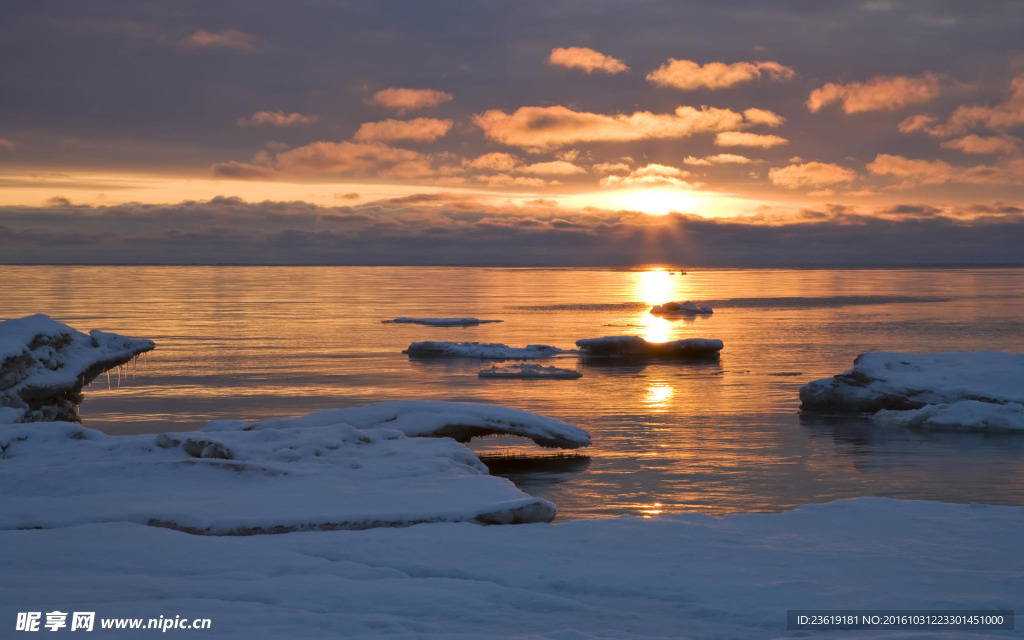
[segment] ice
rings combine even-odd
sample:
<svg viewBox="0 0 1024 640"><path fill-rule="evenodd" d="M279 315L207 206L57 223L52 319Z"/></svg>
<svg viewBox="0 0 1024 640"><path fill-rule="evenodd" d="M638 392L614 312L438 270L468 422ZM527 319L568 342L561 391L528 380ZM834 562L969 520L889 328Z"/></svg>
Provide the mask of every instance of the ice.
<svg viewBox="0 0 1024 640"><path fill-rule="evenodd" d="M717 358L724 345L722 341L717 339L692 338L662 343L651 343L638 336L610 336L608 337L576 340L576 344L580 349L580 354L585 357L607 357L653 359L700 359Z"/></svg>
<svg viewBox="0 0 1024 640"><path fill-rule="evenodd" d="M0 418L5 422L25 422L51 420L78 420L77 407L81 400L81 389L102 372L125 363L141 353L155 348L153 341L133 339L93 329L88 336L42 314L0 322L0 408Z"/></svg>
<svg viewBox="0 0 1024 640"><path fill-rule="evenodd" d="M504 321L494 319L460 318L421 318L399 317L394 319L381 321L384 323L416 324L440 327L448 327L457 326L466 327L489 323L499 323Z"/></svg>
<svg viewBox="0 0 1024 640"><path fill-rule="evenodd" d="M580 372L570 369L558 368L551 366L545 367L538 364L525 364L502 366L493 365L489 368L478 371L478 376L484 378L501 378L534 379L542 378L557 379L577 379L583 376Z"/></svg>
<svg viewBox="0 0 1024 640"><path fill-rule="evenodd" d="M891 415L881 417L882 423L935 428L941 425L949 429L960 419L963 427L972 429L991 428L1005 430L1015 421L1013 408L998 408L1002 405L1024 404L1024 354L978 351L916 354L893 352L878 352L864 354L855 359L853 368L833 377L814 381L800 389L803 410L872 413L881 410L909 411L918 409L923 412L904 414L903 418ZM961 404L962 401L974 401L970 404ZM938 408L932 405L951 405Z"/></svg>
<svg viewBox="0 0 1024 640"><path fill-rule="evenodd" d="M872 417L876 424L931 430L1002 431L1024 433L1024 405L1012 402L1001 404L971 400L965 400L949 404L931 404L915 410L880 410Z"/></svg>
<svg viewBox="0 0 1024 640"><path fill-rule="evenodd" d="M499 343L423 341L413 343L403 352L411 357L429 358L454 357L500 360L521 360L547 358L554 356L577 353L571 350L565 350L546 345L529 345L524 348L512 347Z"/></svg>
<svg viewBox="0 0 1024 640"><path fill-rule="evenodd" d="M507 407L483 404L434 401L390 401L343 409L328 409L297 418L275 419L251 424L231 421L212 422L203 431L281 429L328 425L341 423L363 430L386 429L400 432L409 437L448 437L464 442L474 437L490 435L514 435L528 438L544 447L573 449L589 445L591 441L588 433L583 429L547 416Z"/></svg>
<svg viewBox="0 0 1024 640"><path fill-rule="evenodd" d="M674 315L678 314L683 315L713 314L713 310L710 306L688 301L684 302L668 302L661 305L655 305L650 311L651 314L658 315Z"/></svg>
<svg viewBox="0 0 1024 640"><path fill-rule="evenodd" d="M461 523L351 531L315 531L244 537L199 536L126 522L90 524L58 529L0 531L0 618L12 630L18 611L93 611L100 618L117 616L211 618L210 631L169 631L167 637L205 637L227 640L370 638L445 640L536 638L546 640L729 638L739 640L803 637L899 639L944 637L966 640L1019 637L1019 631L973 632L866 631L826 633L785 631L787 609L1019 609L1024 596L1019 557L1024 508L860 498L773 514L738 514L717 518L694 514L647 519L627 517L505 527L484 527ZM101 630L97 619L96 630L85 635L103 640L147 635Z"/></svg>
<svg viewBox="0 0 1024 640"><path fill-rule="evenodd" d="M236 535L304 530L355 529L432 522L468 521L495 524L548 521L556 515L553 503L523 493L508 480L491 475L473 452L450 438L413 436L467 436L483 433L508 433L531 436L548 446L590 444L585 431L550 418L508 408L437 402L396 402L336 411L324 411L299 418L250 424L237 421L214 422L204 431L176 434L112 436L74 424L61 422L0 425L0 529L55 528L94 522L127 522L166 527L199 534Z"/></svg>

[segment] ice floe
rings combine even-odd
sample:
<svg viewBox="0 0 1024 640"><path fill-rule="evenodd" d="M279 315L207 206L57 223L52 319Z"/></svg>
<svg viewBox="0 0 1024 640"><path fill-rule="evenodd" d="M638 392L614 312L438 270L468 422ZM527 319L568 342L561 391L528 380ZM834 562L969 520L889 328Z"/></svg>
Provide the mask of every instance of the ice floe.
<svg viewBox="0 0 1024 640"><path fill-rule="evenodd" d="M877 423L934 429L953 429L1014 431L1024 428L1024 354L981 351L915 354L894 352L865 353L856 359L852 368L834 377L813 381L800 389L803 410L876 413Z"/></svg>
<svg viewBox="0 0 1024 640"><path fill-rule="evenodd" d="M492 475L472 451L446 436L465 438L479 434L508 433L530 437L545 445L578 447L589 444L589 436L581 429L553 419L505 407L439 402L393 402L258 423L220 420L197 432L112 437L76 424L56 422L0 425L0 529L51 528L94 522L128 522L166 527L199 534L238 535L306 530L350 529L461 521L496 524L547 521L555 516L555 505L522 492L509 481Z"/></svg>
<svg viewBox="0 0 1024 640"><path fill-rule="evenodd" d="M697 315L712 314L714 309L710 306L689 301L684 302L667 302L661 305L656 305L651 308L650 313L656 315Z"/></svg>
<svg viewBox="0 0 1024 640"><path fill-rule="evenodd" d="M610 357L640 359L702 359L717 358L724 345L722 341L717 339L692 338L662 343L649 342L638 336L611 336L607 337L577 340L576 344L580 349L581 357Z"/></svg>
<svg viewBox="0 0 1024 640"><path fill-rule="evenodd" d="M153 341L133 339L111 333L93 330L87 335L41 314L0 322L0 422L23 422L53 420L77 420L82 388L102 372L128 362L137 355L155 348Z"/></svg>
<svg viewBox="0 0 1024 640"><path fill-rule="evenodd" d="M546 367L538 364L529 364L525 363L503 366L492 365L489 369L479 370L478 376L484 378L544 379L577 379L583 376L580 372L572 369L559 368L551 366Z"/></svg>
<svg viewBox="0 0 1024 640"><path fill-rule="evenodd" d="M628 517L506 527L483 527L462 523L352 531L316 531L229 538L204 536L122 522L43 530L0 531L3 560L0 575L0 618L12 630L18 611L95 611L97 628L85 636L105 640L148 635L100 628L101 617L156 618L161 615L212 619L210 631L172 631L152 637L204 637L229 640L360 638L597 640L670 638L758 640L787 637L901 639L935 637L966 639L1019 638L1019 631L925 631L787 632L787 609L1019 609L1024 597L1019 558L1024 508L862 498L806 507L782 514L740 514L718 517L690 514L647 519Z"/></svg>
<svg viewBox="0 0 1024 640"><path fill-rule="evenodd" d="M403 352L411 357L428 358L455 357L500 360L519 360L548 358L554 356L577 353L571 350L565 350L546 345L528 345L524 348L520 347L512 347L499 343L424 341L411 343Z"/></svg>
<svg viewBox="0 0 1024 640"><path fill-rule="evenodd" d="M449 327L458 326L463 327L476 326L482 324L504 322L497 319L457 318L421 318L399 317L394 319L381 321L384 323L409 324L415 324L439 327Z"/></svg>

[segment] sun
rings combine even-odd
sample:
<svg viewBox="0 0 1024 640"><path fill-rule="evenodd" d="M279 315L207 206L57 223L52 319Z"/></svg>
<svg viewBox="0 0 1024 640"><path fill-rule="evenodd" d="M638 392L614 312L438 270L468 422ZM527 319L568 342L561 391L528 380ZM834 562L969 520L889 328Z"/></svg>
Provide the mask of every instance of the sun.
<svg viewBox="0 0 1024 640"><path fill-rule="evenodd" d="M701 200L692 193L684 191L664 189L641 189L609 193L605 197L614 203L616 207L637 211L658 216L666 215L671 212L690 213L697 213Z"/></svg>

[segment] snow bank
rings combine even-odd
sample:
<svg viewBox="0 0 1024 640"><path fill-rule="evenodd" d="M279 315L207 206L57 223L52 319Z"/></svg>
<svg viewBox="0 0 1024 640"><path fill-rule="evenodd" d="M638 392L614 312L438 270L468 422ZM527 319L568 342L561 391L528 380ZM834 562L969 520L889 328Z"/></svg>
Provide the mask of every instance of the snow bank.
<svg viewBox="0 0 1024 640"><path fill-rule="evenodd" d="M385 320L381 323L395 323L416 324L441 327L462 326L460 327L476 326L480 324L504 322L501 320L485 320L474 318L422 318L400 317L390 320Z"/></svg>
<svg viewBox="0 0 1024 640"><path fill-rule="evenodd" d="M712 307L690 301L683 302L668 302L661 305L655 305L650 311L651 314L658 315L687 315L710 314L714 313Z"/></svg>
<svg viewBox="0 0 1024 640"><path fill-rule="evenodd" d="M863 354L855 360L854 367L834 377L814 381L801 388L800 396L804 409L861 412L874 412L882 409L897 410L920 409L928 405L957 403L963 399L998 405L1024 402L1024 355L983 351L920 354L881 352Z"/></svg>
<svg viewBox="0 0 1024 640"><path fill-rule="evenodd" d="M110 436L66 422L0 426L0 529L51 528L94 522L127 522L166 527L199 534L238 535L306 530L355 529L446 521L505 523L550 521L556 512L551 502L524 494L506 479L492 476L472 451L448 438L411 438L398 429L379 426L363 429L319 416L279 426L218 423L215 431L152 435Z"/></svg>
<svg viewBox="0 0 1024 640"><path fill-rule="evenodd" d="M698 359L717 358L724 345L721 340L715 339L692 338L662 343L651 343L638 336L611 336L609 337L576 340L576 344L580 349L580 354L585 357L605 357L667 359Z"/></svg>
<svg viewBox="0 0 1024 640"><path fill-rule="evenodd" d="M403 352L411 357L431 358L446 357L457 357L500 360L513 359L520 360L546 358L576 352L545 345L529 345L524 348L510 347L504 344L496 343L424 341L413 343Z"/></svg>
<svg viewBox="0 0 1024 640"><path fill-rule="evenodd" d="M785 631L787 609L1018 609L1024 597L1019 558L1024 508L962 505L864 498L802 508L784 514L745 514L715 518L694 514L649 519L617 518L505 527L440 524L361 531L311 531L272 536L208 537L126 523L107 523L37 531L1 531L0 618L12 630L18 611L95 611L97 616L211 618L210 631L168 631L167 637L230 640L361 638L487 640L521 638L552 640L723 638L740 640L790 637L1016 639L1020 632L944 632L871 631L827 633ZM99 630L86 635L104 640L148 635Z"/></svg>
<svg viewBox="0 0 1024 640"><path fill-rule="evenodd" d="M557 368L552 366L546 367L536 364L517 364L499 367L493 364L489 369L484 369L478 372L478 376L484 378L537 379L541 378L556 379L577 379L582 377L582 373L571 369Z"/></svg>
<svg viewBox="0 0 1024 640"><path fill-rule="evenodd" d="M964 400L959 402L927 405L919 409L902 411L894 410L879 410L872 419L879 425L934 430L999 431L1024 433L1024 405L1017 403L1000 404L970 400Z"/></svg>
<svg viewBox="0 0 1024 640"><path fill-rule="evenodd" d="M543 447L573 449L590 445L590 435L579 427L543 415L506 407L482 404L433 401L390 401L343 409L330 409L295 418L277 419L250 424L233 421L218 421L209 423L202 431L282 429L323 426L341 423L362 430L384 429L398 432L411 437L446 437L465 442L474 437L490 435L514 435L529 438Z"/></svg>
<svg viewBox="0 0 1024 640"><path fill-rule="evenodd" d="M102 372L125 363L141 353L155 348L153 341L133 339L93 329L88 336L41 314L0 322L0 408L0 418L5 422L22 422L56 420L78 421L77 405L81 402L81 389Z"/></svg>

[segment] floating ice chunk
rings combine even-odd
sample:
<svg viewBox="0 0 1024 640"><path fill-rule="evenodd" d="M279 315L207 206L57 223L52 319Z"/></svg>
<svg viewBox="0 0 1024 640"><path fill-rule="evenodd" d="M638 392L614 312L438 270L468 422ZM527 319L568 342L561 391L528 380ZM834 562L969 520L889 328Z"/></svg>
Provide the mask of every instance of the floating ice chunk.
<svg viewBox="0 0 1024 640"><path fill-rule="evenodd" d="M518 360L548 358L559 355L576 353L571 350L565 350L546 345L529 345L524 348L518 348L499 343L462 342L423 341L413 343L402 352L412 357L430 358L445 357L458 357L501 360L510 359Z"/></svg>
<svg viewBox="0 0 1024 640"><path fill-rule="evenodd" d="M700 359L717 358L724 345L721 340L715 339L692 338L662 343L651 343L638 336L610 336L608 337L576 340L576 344L580 349L580 354L585 357L609 357L665 359Z"/></svg>
<svg viewBox="0 0 1024 640"><path fill-rule="evenodd" d="M327 425L343 423L362 430L386 429L390 431L399 431L408 436L447 437L463 442L478 436L505 434L526 437L544 447L573 449L590 445L590 436L585 430L565 422L538 414L507 407L483 404L434 401L390 401L343 409L328 409L297 418L276 419L250 424L231 421L210 422L202 431L281 429Z"/></svg>
<svg viewBox="0 0 1024 640"><path fill-rule="evenodd" d="M459 318L422 318L400 317L392 320L384 320L382 323L418 324L423 325L441 327L448 327L457 326L466 327L489 323L499 323L504 321L495 319Z"/></svg>
<svg viewBox="0 0 1024 640"><path fill-rule="evenodd" d="M873 412L883 409L901 410L918 409L931 404L950 404L965 400L974 400L993 404L1024 403L1024 354L982 351L918 354L891 352L868 353L857 357L852 368L834 377L816 380L801 388L800 397L804 409L858 412Z"/></svg>
<svg viewBox="0 0 1024 640"><path fill-rule="evenodd" d="M19 412L3 411L3 422L24 422L50 420L78 420L77 407L81 400L81 389L102 372L125 363L141 353L153 349L155 345L151 340L139 340L96 330L87 335L42 314L0 322L0 406Z"/></svg>
<svg viewBox="0 0 1024 640"><path fill-rule="evenodd" d="M683 302L668 302L661 305L655 305L650 311L651 314L658 315L687 315L710 314L714 313L712 307L690 301Z"/></svg>
<svg viewBox="0 0 1024 640"><path fill-rule="evenodd" d="M528 379L540 378L559 379L577 379L583 376L580 372L570 369L558 368L551 366L547 367L537 364L515 364L500 367L493 364L489 369L484 369L478 372L478 376L484 378L505 378Z"/></svg>
<svg viewBox="0 0 1024 640"><path fill-rule="evenodd" d="M449 438L415 438L385 427L361 429L344 423L157 435L111 436L70 423L0 425L0 529L53 528L93 522L131 522L172 528L197 534L240 535L308 530L355 529L434 522L508 523L550 521L556 513L551 502L524 494L508 480L491 475L472 451Z"/></svg>
<svg viewBox="0 0 1024 640"><path fill-rule="evenodd" d="M950 404L943 403L927 405L919 409L902 411L894 410L881 410L874 414L873 419L879 425L935 430L993 431L1024 432L1024 405L1017 403L998 404L971 400L964 400Z"/></svg>

